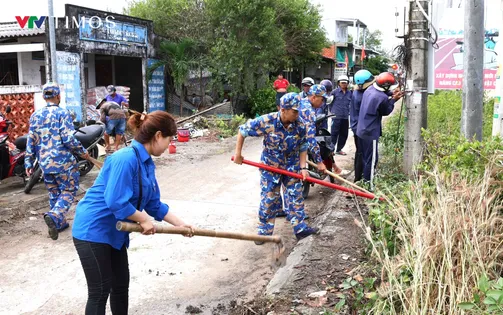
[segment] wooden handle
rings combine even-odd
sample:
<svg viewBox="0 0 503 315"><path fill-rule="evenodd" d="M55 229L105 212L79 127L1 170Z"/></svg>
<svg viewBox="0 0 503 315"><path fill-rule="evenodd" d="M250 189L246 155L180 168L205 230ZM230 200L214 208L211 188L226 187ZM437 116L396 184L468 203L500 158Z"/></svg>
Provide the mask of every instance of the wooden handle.
<svg viewBox="0 0 503 315"><path fill-rule="evenodd" d="M336 179L341 181L357 189L366 193L371 194L370 192L359 186L351 182L332 172L327 170L327 174L328 174ZM317 165L313 162L309 160L307 160L307 163L312 166L315 167L317 167Z"/></svg>
<svg viewBox="0 0 503 315"><path fill-rule="evenodd" d="M210 237L223 238L243 240L256 241L266 242L281 243L282 241L280 236L267 236L251 234L247 234L232 232L227 232L210 230L198 229L194 229L193 235ZM169 226L159 224L155 224L156 233L169 234L186 234L190 233L190 228ZM140 224L127 222L117 221L116 227L118 231L131 232L143 232L143 229Z"/></svg>
<svg viewBox="0 0 503 315"><path fill-rule="evenodd" d="M97 168L101 169L103 166L103 162L101 162L97 160L90 156L89 155L88 161L89 161L94 164Z"/></svg>

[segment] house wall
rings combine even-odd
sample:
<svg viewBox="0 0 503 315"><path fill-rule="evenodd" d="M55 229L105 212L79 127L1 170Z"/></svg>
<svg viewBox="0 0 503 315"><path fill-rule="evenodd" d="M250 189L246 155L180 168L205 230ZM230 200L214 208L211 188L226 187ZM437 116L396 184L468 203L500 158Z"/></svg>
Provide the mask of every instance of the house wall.
<svg viewBox="0 0 503 315"><path fill-rule="evenodd" d="M93 54L87 54L88 58L88 62L84 64L85 68L87 68L89 79L89 83L88 88L91 88L96 87L96 80L95 61L95 55Z"/></svg>
<svg viewBox="0 0 503 315"><path fill-rule="evenodd" d="M32 52L17 52L18 71L19 83L21 85L38 85L42 84L40 69L40 67L45 65L45 60L34 60L32 56ZM2 44L3 45L32 44L31 43L45 43L45 35L40 36L24 37L17 38L17 42Z"/></svg>
<svg viewBox="0 0 503 315"><path fill-rule="evenodd" d="M313 78L315 82L317 84L322 80L326 79L333 80L332 72L332 68L333 64L331 63L322 63L320 68L318 68L318 65L312 65L306 66L305 71L305 76Z"/></svg>
<svg viewBox="0 0 503 315"><path fill-rule="evenodd" d="M21 67L20 78L20 85L38 85L42 84L42 75L45 77L45 72L42 74L40 73L41 68L40 67L45 65L45 60L32 60L32 52L22 52L18 54L18 64L19 62Z"/></svg>

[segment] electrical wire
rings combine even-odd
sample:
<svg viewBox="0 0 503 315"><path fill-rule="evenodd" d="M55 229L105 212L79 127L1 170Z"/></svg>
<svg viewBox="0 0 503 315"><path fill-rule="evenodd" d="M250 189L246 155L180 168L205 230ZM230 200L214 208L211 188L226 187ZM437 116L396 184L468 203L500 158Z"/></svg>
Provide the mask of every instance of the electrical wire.
<svg viewBox="0 0 503 315"><path fill-rule="evenodd" d="M419 1L420 0L415 0L416 3L419 9L423 15L427 20L432 28L433 29L434 37L430 37L430 41L432 45L434 48L438 48L437 42L438 40L438 33L436 29L431 20L431 17L428 15Z"/></svg>

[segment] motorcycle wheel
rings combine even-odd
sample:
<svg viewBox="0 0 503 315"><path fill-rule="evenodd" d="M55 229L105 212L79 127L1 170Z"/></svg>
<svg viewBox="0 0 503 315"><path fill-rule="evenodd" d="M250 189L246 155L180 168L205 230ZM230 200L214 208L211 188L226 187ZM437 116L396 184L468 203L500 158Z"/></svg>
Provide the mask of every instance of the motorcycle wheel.
<svg viewBox="0 0 503 315"><path fill-rule="evenodd" d="M84 161L79 158L78 161L79 166L79 170L80 176L84 176L90 172L93 169L94 165L94 164L89 161ZM89 151L89 155L95 159L99 158L98 157L98 149L95 145L95 147Z"/></svg>
<svg viewBox="0 0 503 315"><path fill-rule="evenodd" d="M307 199L309 194L311 183L307 181L306 180L303 184L303 188L302 195L304 199Z"/></svg>
<svg viewBox="0 0 503 315"><path fill-rule="evenodd" d="M28 180L25 186L24 191L27 194L29 194L34 186L34 185L40 181L42 176L42 172L41 168L37 165L33 173Z"/></svg>
<svg viewBox="0 0 503 315"><path fill-rule="evenodd" d="M329 175L329 179L330 183L335 183L335 178Z"/></svg>

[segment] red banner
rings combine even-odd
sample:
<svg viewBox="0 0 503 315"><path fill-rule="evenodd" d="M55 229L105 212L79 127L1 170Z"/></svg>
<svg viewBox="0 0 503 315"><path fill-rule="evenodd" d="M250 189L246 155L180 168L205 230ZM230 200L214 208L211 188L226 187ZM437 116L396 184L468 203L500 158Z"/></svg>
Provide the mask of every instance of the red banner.
<svg viewBox="0 0 503 315"><path fill-rule="evenodd" d="M462 89L463 75L463 70L440 69L436 69L435 74L435 89ZM484 89L495 89L496 79L496 74L497 70L484 69L484 81L483 85Z"/></svg>

